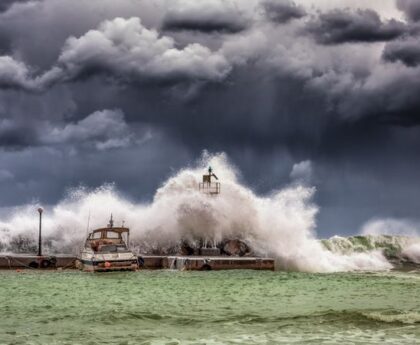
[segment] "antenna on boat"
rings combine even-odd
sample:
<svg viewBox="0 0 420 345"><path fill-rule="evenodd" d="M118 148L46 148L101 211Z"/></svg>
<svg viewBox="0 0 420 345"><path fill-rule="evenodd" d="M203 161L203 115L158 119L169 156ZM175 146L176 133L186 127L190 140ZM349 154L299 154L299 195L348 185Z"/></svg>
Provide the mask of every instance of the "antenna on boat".
<svg viewBox="0 0 420 345"><path fill-rule="evenodd" d="M87 237L89 233L90 221L91 212L89 208L89 210L87 223L87 227L86 236Z"/></svg>
<svg viewBox="0 0 420 345"><path fill-rule="evenodd" d="M110 228L112 228L114 224L113 220L113 216L111 212L111 215L110 220L108 226Z"/></svg>
<svg viewBox="0 0 420 345"><path fill-rule="evenodd" d="M128 229L127 234L127 244L126 242L127 248L129 248L130 242L130 234ZM122 227L124 227L125 223L124 219L122 222Z"/></svg>

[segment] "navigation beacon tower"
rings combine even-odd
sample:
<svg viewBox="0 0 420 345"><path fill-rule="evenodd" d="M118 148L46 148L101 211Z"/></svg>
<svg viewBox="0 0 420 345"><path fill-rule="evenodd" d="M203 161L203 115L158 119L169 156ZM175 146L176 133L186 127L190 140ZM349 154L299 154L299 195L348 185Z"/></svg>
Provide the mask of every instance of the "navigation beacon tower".
<svg viewBox="0 0 420 345"><path fill-rule="evenodd" d="M208 169L208 174L203 175L203 178L201 183L199 183L199 189L202 193L207 194L213 196L220 194L220 186L221 188L220 182L217 182L218 178L213 172L212 168L210 166ZM216 182L212 182L212 178L213 178L217 181Z"/></svg>

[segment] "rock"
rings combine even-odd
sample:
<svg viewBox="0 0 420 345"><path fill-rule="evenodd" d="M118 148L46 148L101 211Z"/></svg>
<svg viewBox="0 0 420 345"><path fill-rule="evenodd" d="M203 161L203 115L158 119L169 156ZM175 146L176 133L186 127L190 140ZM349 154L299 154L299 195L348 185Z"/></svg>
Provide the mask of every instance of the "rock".
<svg viewBox="0 0 420 345"><path fill-rule="evenodd" d="M194 249L188 242L184 241L181 243L180 250L180 254L185 256L194 255L195 251L195 247Z"/></svg>
<svg viewBox="0 0 420 345"><path fill-rule="evenodd" d="M243 256L249 254L251 251L248 245L244 242L238 239L234 239L236 240L228 240L224 242L222 249L224 253L230 256Z"/></svg>

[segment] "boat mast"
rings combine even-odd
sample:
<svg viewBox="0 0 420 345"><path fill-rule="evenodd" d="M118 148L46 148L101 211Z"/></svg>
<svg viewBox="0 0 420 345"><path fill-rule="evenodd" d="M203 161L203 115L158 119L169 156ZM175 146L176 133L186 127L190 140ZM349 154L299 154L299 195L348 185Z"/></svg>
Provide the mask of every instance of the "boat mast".
<svg viewBox="0 0 420 345"><path fill-rule="evenodd" d="M111 212L111 215L110 220L108 226L109 228L113 228L114 223L113 220L113 216Z"/></svg>

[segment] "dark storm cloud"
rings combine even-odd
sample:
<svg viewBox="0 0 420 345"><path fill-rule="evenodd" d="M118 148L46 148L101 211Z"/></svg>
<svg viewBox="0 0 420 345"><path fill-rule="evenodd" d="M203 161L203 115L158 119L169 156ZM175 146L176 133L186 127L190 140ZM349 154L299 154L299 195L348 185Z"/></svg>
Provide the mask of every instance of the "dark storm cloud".
<svg viewBox="0 0 420 345"><path fill-rule="evenodd" d="M404 34L407 30L406 25L399 21L393 19L383 22L375 11L367 9L365 10L342 10L340 9L321 14L307 24L306 31L314 37L320 44L339 44L351 42L369 42L388 41L396 38Z"/></svg>
<svg viewBox="0 0 420 345"><path fill-rule="evenodd" d="M391 66L383 71L375 66L356 65L345 51L331 52L302 38L291 32L281 37L278 30L264 25L254 18L254 24L244 33L240 32L224 40L219 49L210 49L204 44L191 43L179 48L174 39L144 25L139 17L116 18L104 21L79 36L71 36L66 39L54 64L43 72L37 74L24 63L10 56L0 56L0 85L5 88L18 88L35 91L42 91L59 83L83 82L93 77L103 75L112 77L111 83L122 83L130 87L140 88L143 92L155 82L157 87L153 89L159 99L161 94L171 97L170 102L177 103L176 98L182 95L178 112L185 112L182 102L196 98L196 102L200 102L202 92L208 98L205 82L221 82L220 89L229 88L228 83L242 81L241 72L250 75L249 66L253 66L257 84L269 76L280 83L287 79L289 83L294 83L309 96L317 98L320 105L326 104L327 108L318 111L339 115L342 119L383 118L394 118L399 110L406 110L411 107L395 99L410 100L410 95L392 94L393 89L399 89L401 76L405 75L405 71L395 72ZM335 10L317 15L305 28L323 44L351 42L370 42L392 38L402 34L406 28L403 23L392 20L383 22L374 10ZM209 17L217 17L206 4L184 1L179 1L178 12L170 8L163 22L176 12L205 21L206 13L213 14ZM242 12L230 1L216 1L213 9L232 9L228 16L242 18ZM281 127L281 122L272 111L263 123L276 122L265 135L277 137L280 143L283 137L275 135L275 129ZM277 6L286 4L303 10L301 6L293 3L277 2ZM364 104L367 93L375 102ZM356 108L351 103L355 98L360 99ZM247 123L260 122L260 118L253 118ZM274 3L265 1L263 6L274 6ZM382 76L387 76L386 80L381 81ZM239 87L240 92L244 92L244 88ZM285 103L290 103L290 95ZM225 123L227 119L221 119L221 123ZM234 110L232 118L237 116ZM406 124L406 116L402 114ZM153 121L161 121L155 117ZM386 94L385 101L381 101Z"/></svg>
<svg viewBox="0 0 420 345"><path fill-rule="evenodd" d="M11 43L8 37L3 35L0 31L0 56L10 54L11 50Z"/></svg>
<svg viewBox="0 0 420 345"><path fill-rule="evenodd" d="M146 29L138 18L115 18L114 20L103 22L97 30L91 30L79 38L72 37L68 39L58 60L58 71L51 70L52 76L46 77L54 79L65 78L73 79L90 71L106 71L126 79L134 78L143 79L153 78L162 80L174 78L180 79L217 80L222 78L230 71L230 66L222 55L212 51L206 47L198 44L190 44L181 49L176 48L174 40L166 36L160 36L157 31ZM91 53L100 51L101 54Z"/></svg>
<svg viewBox="0 0 420 345"><path fill-rule="evenodd" d="M7 34L4 30L0 30L0 55L9 53L11 50L11 41ZM26 3L30 1L32 1L30 0L4 0L0 1L0 14L5 11L9 10L12 5ZM36 0L32 0L33 1L38 1Z"/></svg>
<svg viewBox="0 0 420 345"><path fill-rule="evenodd" d="M387 61L394 62L399 61L410 67L415 67L420 65L420 39L417 37L408 37L403 39L388 43L385 48L383 54L383 58Z"/></svg>
<svg viewBox="0 0 420 345"><path fill-rule="evenodd" d="M250 20L242 13L238 9L232 1L226 1L216 0L214 1L205 1L202 3L183 1L176 1L169 9L163 18L162 29L165 30L178 31L183 30L190 31L198 31L204 33L222 32L229 33L237 33L247 28Z"/></svg>
<svg viewBox="0 0 420 345"><path fill-rule="evenodd" d="M262 2L262 6L265 14L268 19L274 22L279 23L286 23L294 19L298 19L307 15L306 11L303 6L299 6L294 2L290 0L266 0Z"/></svg>
<svg viewBox="0 0 420 345"><path fill-rule="evenodd" d="M117 108L113 110L107 110L97 111L89 115L85 118L75 123L68 123L62 127L48 125L44 125L43 133L39 137L40 144L45 145L72 145L77 146L90 145L99 150L106 150L131 146L134 140L134 135L125 121L123 112Z"/></svg>
<svg viewBox="0 0 420 345"><path fill-rule="evenodd" d="M43 90L57 83L76 80L103 73L125 81L147 81L151 79L162 81L204 80L215 81L222 79L229 73L231 67L222 54L212 51L207 47L194 43L188 45L181 49L176 48L174 40L166 36L160 36L157 31L148 29L143 26L139 18L116 18L104 22L95 30L90 30L80 37L71 37L67 39L55 66L39 76L31 78L27 66L9 56L0 56L0 87L8 88L19 88L31 90Z"/></svg>
<svg viewBox="0 0 420 345"><path fill-rule="evenodd" d="M333 114L338 114L343 122L365 123L370 125L375 124L379 126L389 125L408 126L420 126L420 119L418 109L420 104L416 95L420 89L420 70L392 65L378 65L367 75L342 75L335 73L312 79L309 83L311 89L321 92L326 89L327 109Z"/></svg>
<svg viewBox="0 0 420 345"><path fill-rule="evenodd" d="M142 23L149 28L154 28L160 25L161 18L165 12L165 7L162 0L151 1L125 0L80 0L76 1L62 0L41 0L16 3L9 11L0 14L0 36L5 38L10 43L14 52L18 52L18 57L13 55L17 60L25 62L36 68L38 73L50 68L56 61L67 38L81 36L90 30L97 28L99 24L106 20L112 20L117 17L127 18L134 17L142 17Z"/></svg>
<svg viewBox="0 0 420 345"><path fill-rule="evenodd" d="M0 12L3 12L9 9L12 5L20 3L23 3L31 1L38 1L36 0L3 0L1 1L0 2Z"/></svg>
<svg viewBox="0 0 420 345"><path fill-rule="evenodd" d="M415 21L419 21L420 19L420 2L417 0L396 0L397 7L405 13L406 17L410 20Z"/></svg>
<svg viewBox="0 0 420 345"><path fill-rule="evenodd" d="M29 147L36 142L36 134L33 129L29 126L22 124L15 123L13 120L8 119L0 120L0 147L13 150L18 150Z"/></svg>
<svg viewBox="0 0 420 345"><path fill-rule="evenodd" d="M20 88L24 89L31 88L31 82L28 78L28 70L27 66L23 63L15 60L9 56L0 56L0 88Z"/></svg>
<svg viewBox="0 0 420 345"><path fill-rule="evenodd" d="M306 6L304 1L251 1L125 0L46 0L35 3L23 3L0 15L0 34L4 40L3 51L0 44L0 145L3 149L0 158L0 183L3 192L14 197L0 199L0 204L10 206L36 198L53 203L62 196L66 188L82 183L93 187L112 180L129 196L137 199L150 198L159 184L175 170L187 165L205 149L226 152L243 173L242 179L260 194L290 183L290 175L295 167L311 166L320 191L318 199L327 233L337 224L344 224L347 229L335 231L353 231L371 215L387 214L393 210L392 202L398 203L397 211L403 216L413 216L417 200L411 191L420 187L414 171L418 170L419 114L420 71L412 51L405 46L416 39L415 23L402 23L388 18L390 14L352 7L350 0L338 0L327 8ZM383 52L383 41L388 41Z"/></svg>
<svg viewBox="0 0 420 345"><path fill-rule="evenodd" d="M131 146L137 143L143 142L149 138L151 134L148 130L144 130L136 136L133 130L129 128L124 118L123 112L117 108L112 110L107 110L97 111L76 122L68 122L64 124L55 122L34 120L27 122L23 122L12 119L6 119L0 120L0 146L7 149L16 150L34 147L42 146L58 148L78 148L102 150L119 149Z"/></svg>

